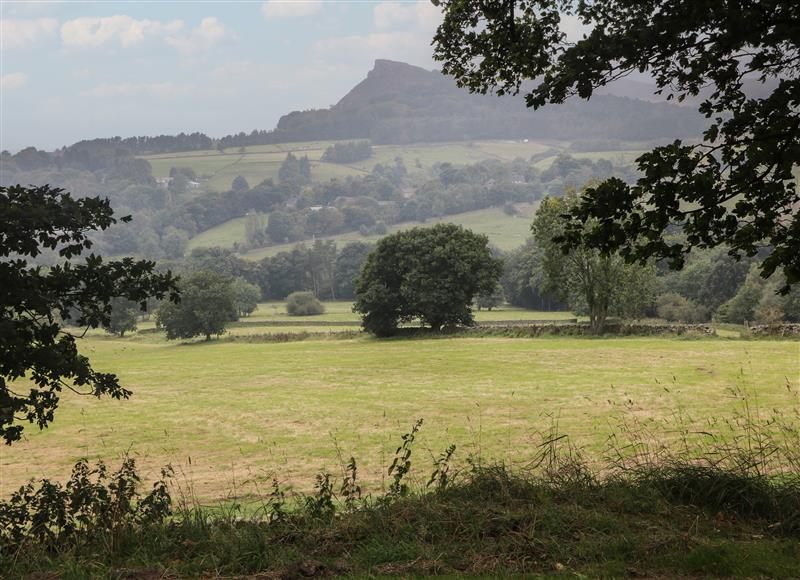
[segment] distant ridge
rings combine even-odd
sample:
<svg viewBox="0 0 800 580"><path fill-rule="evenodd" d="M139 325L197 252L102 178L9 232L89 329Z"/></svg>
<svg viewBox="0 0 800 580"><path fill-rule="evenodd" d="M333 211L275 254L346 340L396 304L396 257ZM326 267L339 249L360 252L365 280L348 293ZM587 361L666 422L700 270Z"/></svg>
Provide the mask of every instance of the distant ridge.
<svg viewBox="0 0 800 580"><path fill-rule="evenodd" d="M397 143L506 138L596 139L645 140L671 138L698 134L699 115L687 107L598 93L588 101L574 99L535 111L526 107L521 96L474 95L456 85L453 79L433 71L395 61L379 59L367 76L331 108L293 112L281 118L271 137L281 141L298 141L328 139L368 138L377 143ZM619 88L647 96L646 83L635 83Z"/></svg>
<svg viewBox="0 0 800 580"><path fill-rule="evenodd" d="M663 140L698 135L703 124L700 115L691 108L658 101L659 97L650 94L652 87L646 83L626 80L597 91L589 101L571 99L560 105L551 105L535 111L526 107L522 95L512 96L476 95L458 87L453 79L440 73L397 61L378 59L366 77L330 108L295 111L281 117L275 129L238 133L215 139L201 133L153 136L97 138L82 141L60 149L60 155L93 155L110 147L136 155L319 140L368 139L377 144L404 144L418 142L466 141L475 139L602 140L641 141ZM636 98L610 93L622 93Z"/></svg>

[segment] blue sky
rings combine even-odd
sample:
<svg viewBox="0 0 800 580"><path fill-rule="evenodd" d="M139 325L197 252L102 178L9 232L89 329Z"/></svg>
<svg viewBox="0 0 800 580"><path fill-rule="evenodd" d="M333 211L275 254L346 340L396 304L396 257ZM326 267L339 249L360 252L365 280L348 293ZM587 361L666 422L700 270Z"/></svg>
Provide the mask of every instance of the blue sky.
<svg viewBox="0 0 800 580"><path fill-rule="evenodd" d="M112 2L20 2L1 0L1 93L0 149L16 150L27 145L50 149L86 138L117 135L124 136L201 131L213 136L274 127L279 117L292 110L325 107L333 104L366 75L376 58L389 58L435 69L430 41L441 16L428 1L336 1L172 2L168 1Z"/></svg>

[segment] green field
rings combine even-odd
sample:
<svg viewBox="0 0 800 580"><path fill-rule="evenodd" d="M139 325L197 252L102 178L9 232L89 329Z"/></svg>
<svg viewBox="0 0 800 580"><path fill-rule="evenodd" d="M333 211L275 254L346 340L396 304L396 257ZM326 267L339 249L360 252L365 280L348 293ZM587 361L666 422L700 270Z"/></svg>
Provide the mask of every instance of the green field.
<svg viewBox="0 0 800 580"><path fill-rule="evenodd" d="M215 150L163 154L144 156L151 164L154 177L168 177L171 167L191 167L203 180L203 189L214 191L224 191L230 188L232 180L238 175L245 177L252 186L268 178L277 179L279 166L290 151L298 155L307 155L312 163L312 178L316 181L326 181L332 178L369 173L377 163L393 163L395 158L402 157L409 172L414 173L430 168L433 164L445 162L464 164L491 159L510 161L518 157L527 159L552 148L562 150L569 146L569 142L528 142L504 141L485 141L396 145L377 145L373 147L373 156L363 161L346 165L323 162L321 158L325 150L333 141L293 143L245 147L243 152L238 148L229 148L222 152Z"/></svg>
<svg viewBox="0 0 800 580"><path fill-rule="evenodd" d="M217 226L204 231L190 239L189 243L187 247L188 251L197 248L206 248L213 247L232 248L235 243L244 243L246 240L246 217L235 218Z"/></svg>
<svg viewBox="0 0 800 580"><path fill-rule="evenodd" d="M452 223L460 225L477 233L487 235L491 244L505 251L515 249L524 243L526 238L530 236L530 226L535 205L531 204L517 204L518 214L513 216L507 215L499 208L491 208L446 216L428 221L424 223L410 222L388 226L388 234L413 227L441 223ZM289 251L300 242L272 245L254 249L243 254L244 259L256 260L273 256L282 251ZM215 239L233 240L236 236L236 232L243 228L244 221L231 220L199 236L204 236L208 232ZM354 241L375 242L383 236L376 235L364 236L357 232L347 232L339 235L317 238L323 240L331 240L341 244ZM213 244L208 243L209 237L201 237L201 241L195 241L197 237L190 242L190 248Z"/></svg>
<svg viewBox="0 0 800 580"><path fill-rule="evenodd" d="M417 447L418 460L426 464L449 443L457 444L460 462L470 454L520 465L536 453L536 429L547 429L553 421L576 442L594 451L601 449L617 418L656 420L679 414L697 428L708 428L709 419L728 414L742 404L731 389L746 389L760 409L793 413L798 409L800 346L795 340L744 341L721 339L637 338L603 339L549 338L535 339L463 338L374 340L365 336L278 343L218 341L169 344L156 334L144 333L123 340L94 334L79 343L99 371L115 371L136 395L129 401L96 400L65 394L54 424L42 433L30 428L27 440L0 450L1 497L30 477L65 477L72 463L82 455L114 462L125 452L132 454L150 478L167 462L176 467L183 485L190 484L200 499L224 498L228 493L249 493L274 475L287 484L307 489L319 468L337 469L337 445L343 457L357 456L363 480L373 488L379 486L394 447L416 418L426 419ZM285 319L278 304L265 304L245 323ZM354 320L347 303L337 303L320 320ZM508 318L540 315L503 310L478 316Z"/></svg>
<svg viewBox="0 0 800 580"><path fill-rule="evenodd" d="M643 152L636 143L621 144L621 151L569 152L570 142L527 142L506 140L373 146L373 156L366 160L346 165L323 162L321 158L325 150L334 141L325 141L254 146L243 148L229 148L222 152L214 150L152 155L144 157L151 163L154 177L167 177L172 167L190 167L201 177L202 187L195 192L227 190L236 176L243 175L252 186L268 178L277 179L278 170L288 152L308 156L312 163L312 176L315 181L325 181L333 178L367 174L378 163L393 163L395 158L402 157L411 174L428 169L435 163L447 162L465 164L492 159L510 161L516 158L528 159L546 152L554 153L536 162L537 169L545 169L556 159L556 152L568 152L575 157L596 160L604 158L616 163L630 163ZM460 224L476 232L488 235L492 243L503 250L510 250L522 244L529 233L530 207L521 203L519 216L507 216L498 207L441 218L430 223L447 222ZM199 234L190 240L188 249L217 246L229 248L245 242L244 228L245 218L235 218ZM260 259L292 248L295 244L284 244L255 249L246 255L251 259ZM375 242L380 236L362 236L355 231L327 238L343 243L362 240ZM390 232L419 224L407 223L390 226Z"/></svg>

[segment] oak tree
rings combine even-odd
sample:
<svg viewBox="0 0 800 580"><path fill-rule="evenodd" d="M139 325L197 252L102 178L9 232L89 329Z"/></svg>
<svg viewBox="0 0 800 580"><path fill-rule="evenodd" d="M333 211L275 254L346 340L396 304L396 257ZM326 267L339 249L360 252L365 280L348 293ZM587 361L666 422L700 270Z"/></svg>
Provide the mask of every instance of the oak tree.
<svg viewBox="0 0 800 580"><path fill-rule="evenodd" d="M436 331L447 325L469 325L473 323L471 307L476 296L490 294L495 290L502 271L502 261L493 257L488 245L488 238L453 224L438 224L431 227L420 227L398 232L382 238L367 259L356 282L356 298L354 310L362 315L363 328L379 336L395 334L398 324L418 319Z"/></svg>

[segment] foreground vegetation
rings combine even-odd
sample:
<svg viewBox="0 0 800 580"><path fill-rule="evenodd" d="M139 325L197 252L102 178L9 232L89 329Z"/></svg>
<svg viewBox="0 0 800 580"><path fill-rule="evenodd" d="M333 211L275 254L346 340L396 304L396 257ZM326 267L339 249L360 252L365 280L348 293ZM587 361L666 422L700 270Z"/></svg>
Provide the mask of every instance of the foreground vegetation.
<svg viewBox="0 0 800 580"><path fill-rule="evenodd" d="M420 420L400 440L386 474L386 489L373 495L362 490L360 464L341 455L336 469L319 472L312 493L289 495L276 477L255 502L231 501L216 507L202 507L164 471L162 480L140 496L134 461L128 459L113 476L79 461L66 488L48 481L22 490L22 494L0 505L0 563L8 578L44 572L55 578L125 577L150 578L259 574L265 577L459 575L589 577L718 577L789 577L796 573L800 557L800 462L797 418L779 414L763 419L752 415L745 398L744 413L734 413L707 430L704 442L691 444L681 420L668 423L684 433L674 445L661 443L657 433L630 422L608 441L602 472L590 466L555 426L534 440L535 453L527 466L514 468L486 461L480 451L471 453L465 469L455 469L453 458L460 452L454 445L426 459L419 451L417 438L426 429ZM409 476L424 471L425 486L409 484Z"/></svg>

